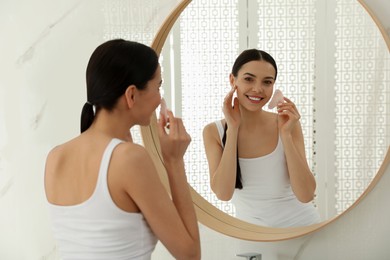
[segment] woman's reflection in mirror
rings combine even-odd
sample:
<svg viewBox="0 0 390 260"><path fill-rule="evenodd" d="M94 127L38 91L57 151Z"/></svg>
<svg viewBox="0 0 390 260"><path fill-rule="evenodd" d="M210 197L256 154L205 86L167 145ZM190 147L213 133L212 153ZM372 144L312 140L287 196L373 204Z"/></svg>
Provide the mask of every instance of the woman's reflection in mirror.
<svg viewBox="0 0 390 260"><path fill-rule="evenodd" d="M312 201L314 197L316 186L316 181L308 165L305 152L304 139L299 119L300 115L293 101L285 97L277 105L277 112L270 112L263 109L270 100L274 92L274 86L277 76L277 65L272 56L261 50L249 49L242 52L235 61L229 78L231 89L227 94L223 103L224 118L208 124L203 131L204 144L209 165L211 188L218 198L224 201L231 200L235 208L237 218L259 225L271 227L291 227L304 226L320 222L320 216Z"/></svg>

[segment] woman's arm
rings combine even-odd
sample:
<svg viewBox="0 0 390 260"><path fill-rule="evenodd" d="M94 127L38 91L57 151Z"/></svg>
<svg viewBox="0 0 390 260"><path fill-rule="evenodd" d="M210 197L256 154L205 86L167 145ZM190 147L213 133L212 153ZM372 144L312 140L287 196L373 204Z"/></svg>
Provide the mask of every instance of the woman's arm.
<svg viewBox="0 0 390 260"><path fill-rule="evenodd" d="M300 202L309 202L313 200L316 187L316 181L308 165L305 152L303 133L299 122L300 116L293 102L286 98L285 97L286 103L278 104L278 113L279 111L278 119L279 129L284 148L291 185L293 191Z"/></svg>
<svg viewBox="0 0 390 260"><path fill-rule="evenodd" d="M233 195L236 183L237 155L237 143L239 127L241 118L238 99L234 97L234 105L232 106L233 95L237 88L236 86L233 86L224 99L223 108L223 112L225 116L225 120L228 127L226 134L226 142L223 149L222 148L218 131L214 123L209 124L204 128L203 133L204 144L209 167L211 188L216 195L220 200L227 201L231 199Z"/></svg>
<svg viewBox="0 0 390 260"><path fill-rule="evenodd" d="M207 158L209 166L211 188L216 195L221 200L226 201L230 200L233 195L236 181L237 155L237 141L238 129L227 129L227 136L224 148L222 148L218 131L214 123L211 123L204 128L203 133L203 139Z"/></svg>
<svg viewBox="0 0 390 260"><path fill-rule="evenodd" d="M168 250L176 259L200 259L200 241L197 221L184 170L184 162L179 160L175 163L171 163L167 168L172 199L169 196L161 182L153 162L149 155L144 148L139 146L130 148L126 145L117 146L118 157L112 156L112 165L116 165L113 169L121 176L126 192L138 207L156 236Z"/></svg>
<svg viewBox="0 0 390 260"><path fill-rule="evenodd" d="M169 181L172 199L173 203L175 206L184 226L189 234L189 239L190 243L187 249L196 251L195 258L200 258L200 241L197 220L185 172L185 166L183 157L189 144L190 144L191 138L187 132L181 119L174 117L173 113L168 110L167 113L168 118L164 118L159 121L159 135L164 163L165 168L166 168ZM169 132L168 134L165 128L169 121Z"/></svg>
<svg viewBox="0 0 390 260"><path fill-rule="evenodd" d="M129 144L125 145L125 151L121 153L122 158L115 161L118 165L115 170L120 171L125 175L127 180L125 185L127 193L139 208L151 228L158 238L176 259L200 259L200 242L198 224L186 177L184 165L183 156L190 142L190 137L185 130L181 120L174 117L172 113L168 112L169 116L170 130L167 134L164 129L165 123L159 123L160 139L164 160L164 164L166 168L171 192L171 199L162 184L155 168L152 160L144 148L133 144Z"/></svg>

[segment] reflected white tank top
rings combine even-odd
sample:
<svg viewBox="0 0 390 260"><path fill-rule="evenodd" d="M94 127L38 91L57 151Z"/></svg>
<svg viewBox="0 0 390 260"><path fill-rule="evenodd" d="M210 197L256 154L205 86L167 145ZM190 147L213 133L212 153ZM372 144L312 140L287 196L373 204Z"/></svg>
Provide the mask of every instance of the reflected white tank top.
<svg viewBox="0 0 390 260"><path fill-rule="evenodd" d="M243 188L235 190L232 198L232 202L235 207L237 219L238 218L254 224L271 227L291 227L304 226L320 222L320 217L317 210L312 203L303 203L298 200L292 190L288 174L286 161L282 142L279 137L278 143L274 151L264 156L249 159L239 158ZM223 135L224 129L222 122L219 120L215 122L221 139Z"/></svg>
<svg viewBox="0 0 390 260"><path fill-rule="evenodd" d="M111 156L114 149L122 141L118 139L113 139L106 148L101 162L97 184L91 197L81 204L69 206L60 206L49 203L49 208L51 215L53 233L57 243L60 254L63 260L81 259L93 259L97 260L102 259L119 260L132 259L149 260L156 244L157 240L141 213L132 213L126 212L116 206L110 195L107 183L107 172Z"/></svg>

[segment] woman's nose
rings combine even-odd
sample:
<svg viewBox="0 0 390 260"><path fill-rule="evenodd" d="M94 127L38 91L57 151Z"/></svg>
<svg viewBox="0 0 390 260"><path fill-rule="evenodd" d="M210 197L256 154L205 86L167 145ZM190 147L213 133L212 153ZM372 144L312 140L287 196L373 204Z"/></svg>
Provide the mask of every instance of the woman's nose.
<svg viewBox="0 0 390 260"><path fill-rule="evenodd" d="M262 84L255 84L253 87L253 89L255 92L262 93L263 92L263 88Z"/></svg>

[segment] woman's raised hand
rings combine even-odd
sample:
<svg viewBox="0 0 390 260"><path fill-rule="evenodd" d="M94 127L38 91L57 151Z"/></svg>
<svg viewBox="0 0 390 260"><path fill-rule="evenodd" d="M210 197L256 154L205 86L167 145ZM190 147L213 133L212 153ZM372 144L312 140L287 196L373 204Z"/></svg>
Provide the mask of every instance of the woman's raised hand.
<svg viewBox="0 0 390 260"><path fill-rule="evenodd" d="M289 99L285 97L284 98L285 102L277 104L278 117L278 121L279 129L282 134L285 133L289 133L291 134L296 124L299 120L301 116L300 115L294 103Z"/></svg>
<svg viewBox="0 0 390 260"><path fill-rule="evenodd" d="M237 97L235 97L233 103L233 107L232 105L233 95L237 88L235 84L230 91L228 93L224 99L223 106L223 111L225 118L226 121L229 128L238 128L240 124L241 120L241 118L239 106L239 102Z"/></svg>
<svg viewBox="0 0 390 260"><path fill-rule="evenodd" d="M173 162L182 160L187 148L191 141L191 137L187 132L185 128L181 118L178 118L173 115L172 111L167 110L167 117L161 116L158 122L159 136L162 154L165 162Z"/></svg>

